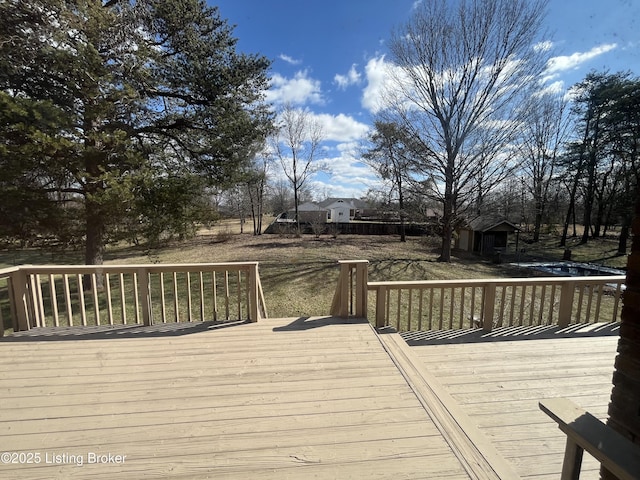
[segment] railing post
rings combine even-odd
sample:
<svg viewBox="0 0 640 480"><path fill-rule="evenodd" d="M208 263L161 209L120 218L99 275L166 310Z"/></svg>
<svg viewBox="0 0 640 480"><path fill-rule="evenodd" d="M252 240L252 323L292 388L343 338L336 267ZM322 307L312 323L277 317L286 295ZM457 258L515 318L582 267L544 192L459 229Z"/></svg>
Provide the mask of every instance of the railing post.
<svg viewBox="0 0 640 480"><path fill-rule="evenodd" d="M153 323L151 305L151 297L150 286L149 271L145 268L140 268L137 273L139 288L140 301L142 309L143 326L151 326Z"/></svg>
<svg viewBox="0 0 640 480"><path fill-rule="evenodd" d="M360 318L367 318L368 311L368 261L359 261L356 265L356 316Z"/></svg>
<svg viewBox="0 0 640 480"><path fill-rule="evenodd" d="M574 281L568 281L563 283L561 289L558 316L558 326L561 328L567 328L571 322L574 296L576 285Z"/></svg>
<svg viewBox="0 0 640 480"><path fill-rule="evenodd" d="M339 291L339 296L340 300L339 307L339 316L342 318L348 318L349 314L349 301L350 297L349 293L350 287L350 273L351 267L350 263L346 262L340 262Z"/></svg>
<svg viewBox="0 0 640 480"><path fill-rule="evenodd" d="M488 283L483 290L483 295L484 297L483 302L484 306L483 315L483 330L488 332L492 330L493 326L493 321L495 306L496 291L496 287L495 283Z"/></svg>
<svg viewBox="0 0 640 480"><path fill-rule="evenodd" d="M249 322L257 322L259 319L259 305L260 301L259 294L259 288L258 263L256 262L248 267L248 271L249 279L248 277L249 287L249 298L250 302L249 307Z"/></svg>
<svg viewBox="0 0 640 480"><path fill-rule="evenodd" d="M386 302L387 290L385 286L380 286L376 288L376 328L383 328L386 323L385 313L386 315Z"/></svg>
<svg viewBox="0 0 640 480"><path fill-rule="evenodd" d="M22 268L20 268L11 275L11 281L13 285L13 289L14 297L10 301L14 302L17 320L17 331L26 331L30 329L29 314L29 305L30 301L29 296L29 287L27 275Z"/></svg>
<svg viewBox="0 0 640 480"><path fill-rule="evenodd" d="M348 318L352 312L358 317L366 318L368 307L368 260L338 260L340 267L340 272L337 286L332 303L330 314L336 316L343 318ZM355 288L352 284L352 279L351 274L355 267Z"/></svg>

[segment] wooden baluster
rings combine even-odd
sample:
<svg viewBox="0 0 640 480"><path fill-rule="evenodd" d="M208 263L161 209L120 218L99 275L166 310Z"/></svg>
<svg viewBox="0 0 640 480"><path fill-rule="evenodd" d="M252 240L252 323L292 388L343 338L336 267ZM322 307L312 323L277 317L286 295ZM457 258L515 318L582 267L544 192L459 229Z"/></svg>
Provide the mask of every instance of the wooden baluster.
<svg viewBox="0 0 640 480"><path fill-rule="evenodd" d="M80 305L80 309L81 321L82 326L86 326L87 324L86 309L83 285L82 275L78 273L77 278L77 283L78 297Z"/></svg>
<svg viewBox="0 0 640 480"><path fill-rule="evenodd" d="M123 325L127 324L126 300L125 289L125 285L124 274L120 272L119 277L119 289L120 293L121 315Z"/></svg>
<svg viewBox="0 0 640 480"><path fill-rule="evenodd" d="M199 273L199 288L200 310L200 321L205 321L205 313L204 290L204 280L203 273L201 270Z"/></svg>
<svg viewBox="0 0 640 480"><path fill-rule="evenodd" d="M179 307L179 294L178 289L177 272L173 272L172 281L173 279L173 284L174 306L174 318L176 323L180 322Z"/></svg>
<svg viewBox="0 0 640 480"><path fill-rule="evenodd" d="M159 272L160 303L161 303L160 307L161 311L161 320L164 325L166 321L166 298L165 289L164 272Z"/></svg>
<svg viewBox="0 0 640 480"><path fill-rule="evenodd" d="M59 314L57 300L57 294L55 284L55 278L53 274L49 274L49 280L50 296L53 318L53 323L55 327L60 327L59 320ZM2 319L0 319L0 325L2 325Z"/></svg>
<svg viewBox="0 0 640 480"><path fill-rule="evenodd" d="M107 312L109 325L114 325L113 309L112 300L112 295L110 281L110 273L105 273L106 296L107 306Z"/></svg>
<svg viewBox="0 0 640 480"><path fill-rule="evenodd" d="M187 314L188 316L187 321L190 322L192 321L192 300L191 279L190 272L186 272L187 292Z"/></svg>
<svg viewBox="0 0 640 480"><path fill-rule="evenodd" d="M133 274L134 305L135 323L138 324L142 323L140 320L140 303L139 292L138 279L138 275L135 271Z"/></svg>
<svg viewBox="0 0 640 480"><path fill-rule="evenodd" d="M97 279L95 271L94 273L91 273L91 280L92 300L94 304L95 325L100 325L100 313L98 296L97 287Z"/></svg>

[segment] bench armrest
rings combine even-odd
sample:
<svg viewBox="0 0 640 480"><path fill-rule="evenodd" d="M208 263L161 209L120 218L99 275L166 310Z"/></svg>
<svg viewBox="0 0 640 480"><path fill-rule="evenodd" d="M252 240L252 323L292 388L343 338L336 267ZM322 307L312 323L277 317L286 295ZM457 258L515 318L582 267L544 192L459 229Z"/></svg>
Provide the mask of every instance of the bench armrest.
<svg viewBox="0 0 640 480"><path fill-rule="evenodd" d="M569 400L562 398L556 399L547 399L539 402L539 408L557 422L559 427L567 436L567 452L565 452L565 461L562 478L578 478L582 451L586 451L599 461L605 468L622 480L640 479L640 446L632 442ZM576 450L578 458L571 458L566 454L571 450ZM577 451L572 445L578 446Z"/></svg>

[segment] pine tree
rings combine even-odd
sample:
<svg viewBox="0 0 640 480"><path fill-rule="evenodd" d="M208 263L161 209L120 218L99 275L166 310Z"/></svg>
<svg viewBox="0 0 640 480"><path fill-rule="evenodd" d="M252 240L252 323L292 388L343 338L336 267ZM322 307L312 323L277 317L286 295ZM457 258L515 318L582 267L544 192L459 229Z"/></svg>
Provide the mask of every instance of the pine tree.
<svg viewBox="0 0 640 480"><path fill-rule="evenodd" d="M204 187L230 182L253 144L266 135L271 117L261 95L267 89L269 61L261 56L236 53L236 39L216 8L197 0L98 1L94 0L22 0L0 2L0 98L10 115L0 124L0 185L20 188L47 204L45 211L60 217L73 217L83 230L86 264L101 264L105 245L122 233L122 224L137 228L143 236L158 236L158 229L186 232L203 204Z"/></svg>

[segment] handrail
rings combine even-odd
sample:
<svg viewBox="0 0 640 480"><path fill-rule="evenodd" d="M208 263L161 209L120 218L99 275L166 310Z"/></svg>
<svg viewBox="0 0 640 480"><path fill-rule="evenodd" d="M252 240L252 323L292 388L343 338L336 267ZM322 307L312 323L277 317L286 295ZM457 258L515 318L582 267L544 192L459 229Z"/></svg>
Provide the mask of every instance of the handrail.
<svg viewBox="0 0 640 480"><path fill-rule="evenodd" d="M600 321L618 321L620 302L625 280L624 276L554 277L474 279L393 281L357 281L353 284L353 270L364 269L357 278L367 278L367 261L340 261L341 272L330 314L344 316L353 315L353 297L366 298L369 292L375 296L375 324L378 328L393 326L399 331L413 330L457 329L481 327L487 332L499 326L532 325L558 325L563 328L572 323L586 323ZM361 308L359 316L367 317L371 312Z"/></svg>
<svg viewBox="0 0 640 480"><path fill-rule="evenodd" d="M640 446L634 443L603 423L597 418L580 408L571 401L563 398L541 400L538 407L553 419L567 436L565 453L561 476L561 480L579 479L583 454L585 450L600 462L602 466L621 480L636 480L640 471Z"/></svg>
<svg viewBox="0 0 640 480"><path fill-rule="evenodd" d="M625 276L588 276L584 277L524 277L481 279L428 280L406 281L385 281L369 282L369 289L374 289L380 286L385 286L399 288L406 288L417 287L423 285L441 285L449 287L472 286L479 286L491 283L498 285L510 285L514 283L523 281L529 284L550 285L562 285L570 281L577 284L610 283L617 283L621 280L625 280Z"/></svg>
<svg viewBox="0 0 640 480"><path fill-rule="evenodd" d="M258 262L228 262L222 263L99 265L26 265L0 271L0 280L6 277L10 292L9 299L15 331L26 330L34 327L115 324L140 323L151 326L154 322L208 320L245 320L253 322L267 315L258 269Z"/></svg>

